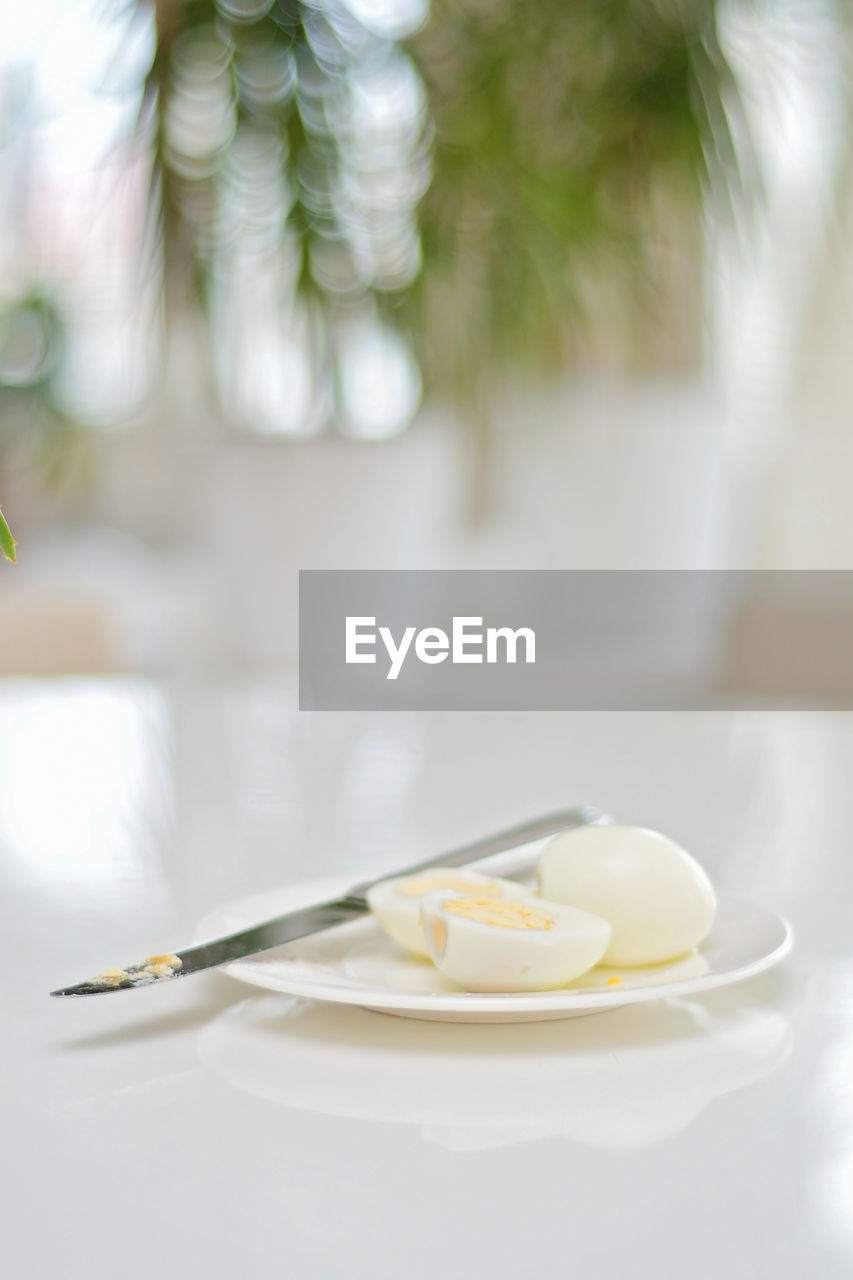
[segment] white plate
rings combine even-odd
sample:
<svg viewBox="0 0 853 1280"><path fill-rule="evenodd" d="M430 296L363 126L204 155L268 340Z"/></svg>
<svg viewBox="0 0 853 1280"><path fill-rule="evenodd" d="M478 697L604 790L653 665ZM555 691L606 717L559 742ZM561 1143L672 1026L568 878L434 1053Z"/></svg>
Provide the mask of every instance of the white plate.
<svg viewBox="0 0 853 1280"><path fill-rule="evenodd" d="M634 969L595 968L565 988L553 991L505 994L467 993L448 981L430 963L410 958L387 938L370 916L291 943L284 947L224 966L226 973L248 984L316 1000L354 1005L401 1016L428 1020L478 1022L513 1022L567 1018L665 997L686 995L744 980L777 964L790 950L792 939L789 924L773 912L743 900L721 897L715 926L698 953L668 964ZM344 894L352 876L328 878L275 889L228 905L208 915L198 926L197 938L209 938L239 930L287 911ZM619 977L619 983L607 985L610 977Z"/></svg>

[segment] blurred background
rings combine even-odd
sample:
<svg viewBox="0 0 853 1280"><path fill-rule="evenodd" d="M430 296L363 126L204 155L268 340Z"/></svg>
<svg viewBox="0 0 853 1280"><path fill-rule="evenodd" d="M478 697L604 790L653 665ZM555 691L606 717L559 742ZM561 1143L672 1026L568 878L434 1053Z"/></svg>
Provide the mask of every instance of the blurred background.
<svg viewBox="0 0 853 1280"><path fill-rule="evenodd" d="M298 568L853 568L853 519L849 499L853 375L846 348L853 323L851 17L841 0L355 0L3 0L0 4L0 503L18 539L18 563L0 565L0 846L32 874L67 877L77 865L121 894L149 857L206 872L206 893L280 878L279 851L291 840L315 859L452 842L482 809L488 825L574 799L619 805L618 768L625 768L628 806L639 799L638 760L623 747L655 720L504 719L503 784L495 791L499 736L488 716L326 717L296 712ZM680 730L664 719L665 757L648 765L663 792L691 733L723 770L740 732L723 720ZM764 640L791 601L767 602L748 633L751 680L766 666ZM695 651L706 654L714 609L696 608ZM809 592L796 606L828 619ZM762 740L775 760L776 738L768 720ZM580 766L595 740L598 766Z"/></svg>
<svg viewBox="0 0 853 1280"><path fill-rule="evenodd" d="M0 502L19 541L19 564L0 566L0 671L9 674L128 671L164 674L290 671L295 661L296 569L311 567L845 568L853 566L849 486L853 384L846 347L853 314L850 15L846 0L547 0L164 0L2 0L0 29Z"/></svg>

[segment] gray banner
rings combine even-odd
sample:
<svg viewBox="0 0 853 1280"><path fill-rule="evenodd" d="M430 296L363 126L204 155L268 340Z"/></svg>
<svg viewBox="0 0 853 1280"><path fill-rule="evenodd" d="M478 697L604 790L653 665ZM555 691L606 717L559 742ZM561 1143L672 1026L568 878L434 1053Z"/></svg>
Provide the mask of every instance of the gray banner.
<svg viewBox="0 0 853 1280"><path fill-rule="evenodd" d="M306 710L484 710L682 709L734 705L853 707L853 571L301 571L300 576L300 708Z"/></svg>

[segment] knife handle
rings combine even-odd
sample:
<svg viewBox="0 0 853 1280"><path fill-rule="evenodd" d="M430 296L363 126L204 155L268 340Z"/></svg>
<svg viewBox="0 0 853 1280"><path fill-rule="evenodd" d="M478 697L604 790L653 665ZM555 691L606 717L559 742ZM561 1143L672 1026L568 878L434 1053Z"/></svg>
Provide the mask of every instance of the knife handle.
<svg viewBox="0 0 853 1280"><path fill-rule="evenodd" d="M346 896L363 901L369 889L385 880L405 876L440 867L458 867L497 854L519 848L519 863L503 873L510 875L529 868L533 860L529 854L522 855L522 849L531 843L575 827L612 822L612 818L592 806L579 806L546 815L512 827L462 846L445 854L426 859L401 870L397 870L353 886Z"/></svg>

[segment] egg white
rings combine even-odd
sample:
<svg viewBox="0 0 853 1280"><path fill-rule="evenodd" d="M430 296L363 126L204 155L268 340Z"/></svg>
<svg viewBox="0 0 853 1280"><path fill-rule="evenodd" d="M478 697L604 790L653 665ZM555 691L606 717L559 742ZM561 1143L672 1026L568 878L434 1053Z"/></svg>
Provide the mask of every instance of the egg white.
<svg viewBox="0 0 853 1280"><path fill-rule="evenodd" d="M635 966L661 963L683 955L699 945L709 933L716 913L716 896L708 876L696 860L676 843L655 830L608 823L576 829L555 837L546 847L539 862L539 883L542 896L603 916L612 926L611 940L603 958L605 963L617 966Z"/></svg>
<svg viewBox="0 0 853 1280"><path fill-rule="evenodd" d="M467 917L448 909L448 904L466 904L475 912L478 896L445 890L426 895L420 902L421 917L432 960L443 974L467 990L483 992L508 992L546 990L562 986L594 966L606 951L611 931L608 921L587 912L529 895L515 899L509 906L516 908L529 908L534 919L547 919L547 927L511 927Z"/></svg>
<svg viewBox="0 0 853 1280"><path fill-rule="evenodd" d="M495 898L514 898L527 895L530 891L519 883L463 868L436 868L383 881L373 886L367 893L368 905L384 931L396 942L410 952L422 958L429 959L430 954L420 918L420 899L424 894L448 887L454 892L482 892L489 889ZM417 886L418 881L425 884L422 894L416 895L405 891Z"/></svg>

